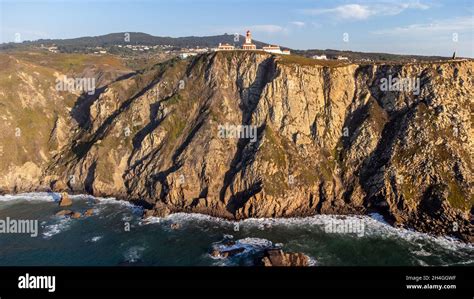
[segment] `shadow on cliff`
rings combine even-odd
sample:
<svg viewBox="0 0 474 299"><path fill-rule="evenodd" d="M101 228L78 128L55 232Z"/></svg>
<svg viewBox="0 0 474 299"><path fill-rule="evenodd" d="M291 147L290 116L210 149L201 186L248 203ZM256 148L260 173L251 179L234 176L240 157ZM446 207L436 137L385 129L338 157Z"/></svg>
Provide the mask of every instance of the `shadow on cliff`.
<svg viewBox="0 0 474 299"><path fill-rule="evenodd" d="M240 172L245 170L246 166L251 164L255 157L256 152L263 136L266 124L257 128L257 139L254 143L248 138L239 138L237 145L237 149L231 162L229 170L225 173L223 186L220 192L220 199L224 204L226 195L228 189L230 189L231 195L226 205L226 209L235 216L237 210L243 207L248 200L262 190L262 181L257 181L245 190L235 192L233 185L236 175ZM242 125L247 126L251 126L252 116L259 103L263 91L266 85L275 79L278 75L274 57L271 57L266 59L259 64L254 82L247 88L242 88L242 82L241 78L237 78L237 85L240 90L240 95L241 101L239 107L242 112Z"/></svg>
<svg viewBox="0 0 474 299"><path fill-rule="evenodd" d="M110 84L124 80L125 80L137 74L137 72L131 72L118 77L110 83L95 90L94 94L90 95L84 92L76 101L72 109L70 114L73 119L77 122L80 128L86 130L90 128L90 109L92 105L100 96L106 89Z"/></svg>
<svg viewBox="0 0 474 299"><path fill-rule="evenodd" d="M73 145L72 150L78 159L81 159L90 149L97 141L102 139L106 134L110 128L112 124L120 114L127 110L130 105L137 99L144 95L156 85L161 79L166 69L161 69L158 73L150 83L145 86L137 93L133 96L122 103L119 108L109 115L102 123L98 129L94 132L89 140L79 142Z"/></svg>
<svg viewBox="0 0 474 299"><path fill-rule="evenodd" d="M392 93L395 91L381 91L380 88L379 78L386 78L390 75L397 76L401 73L401 66L385 66L378 69L374 76L372 83L369 89L373 102L369 102L357 112L364 116L363 119L368 117L372 118L377 125L381 125L381 136L375 148L364 161L361 165L358 170L361 185L366 195L364 202L366 208L372 209L390 218L387 220L394 221L390 205L382 207L376 204L386 201L386 194L390 190L383 190L384 187L374 186L375 179L382 171L392 158L394 154L395 145L400 136L405 136L408 129L410 120L414 117L416 107L421 104L426 104L432 95L430 92L427 97L423 98L411 95L411 102L405 101L405 106L399 109L387 108L388 104L383 102L382 99L388 93ZM383 109L387 115L386 123L381 124L377 116L371 115L370 109L370 105L376 105ZM423 82L421 86L429 86L431 78L423 71L419 76ZM402 201L397 197L397 209L403 210ZM360 126L362 123L359 118L353 124ZM397 100L403 95L397 92ZM389 182L393 186L393 177ZM351 144L347 144L343 147L347 148ZM396 192L394 185L392 190ZM402 96L406 98L407 94Z"/></svg>

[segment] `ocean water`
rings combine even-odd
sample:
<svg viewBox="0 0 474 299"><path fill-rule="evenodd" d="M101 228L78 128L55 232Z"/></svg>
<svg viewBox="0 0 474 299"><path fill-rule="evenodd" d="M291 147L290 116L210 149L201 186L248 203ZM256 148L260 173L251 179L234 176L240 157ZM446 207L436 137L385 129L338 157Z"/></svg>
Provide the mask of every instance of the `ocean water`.
<svg viewBox="0 0 474 299"><path fill-rule="evenodd" d="M320 215L303 218L277 219L249 219L237 222L228 221L203 215L178 213L162 218L141 219L141 209L126 202L108 198L98 198L82 195L72 196L73 205L65 209L82 212L88 209L94 209L93 216L74 219L54 216L60 209L58 205L59 195L54 193L30 193L26 194L0 196L0 220L11 219L20 220L38 220L38 236L32 237L28 234L0 233L0 266L114 266L118 265L163 266L250 266L264 248L279 247L286 251L302 252L310 257L311 265L318 266L458 265L474 266L474 246L451 238L431 236L427 234L392 227L383 221L380 215L360 216L348 216ZM215 258L210 255L212 248L226 248L223 241L231 239L236 243L232 247L242 247L245 251L229 258ZM337 229L334 225L342 222L358 224L354 227L364 230ZM328 230L328 225L332 225L336 229Z"/></svg>

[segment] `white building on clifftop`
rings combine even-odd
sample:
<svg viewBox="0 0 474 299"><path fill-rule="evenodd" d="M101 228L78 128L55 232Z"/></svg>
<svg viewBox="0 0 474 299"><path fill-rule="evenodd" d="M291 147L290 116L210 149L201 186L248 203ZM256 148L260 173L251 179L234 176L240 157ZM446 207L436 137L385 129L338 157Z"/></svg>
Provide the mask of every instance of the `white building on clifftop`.
<svg viewBox="0 0 474 299"><path fill-rule="evenodd" d="M245 41L242 46L242 50L249 51L259 50L260 49L257 49L256 45L252 43L252 35L250 30L249 29L246 33ZM270 45L263 47L261 50L262 50L269 53L286 55L290 55L290 51L288 50L281 50L279 46L275 45ZM214 49L217 51L229 51L236 50L234 46L227 43L222 44L220 42L218 48Z"/></svg>
<svg viewBox="0 0 474 299"><path fill-rule="evenodd" d="M245 50L255 50L257 49L255 44L252 43L252 36L250 31L249 29L246 33L245 43L243 44L242 49Z"/></svg>

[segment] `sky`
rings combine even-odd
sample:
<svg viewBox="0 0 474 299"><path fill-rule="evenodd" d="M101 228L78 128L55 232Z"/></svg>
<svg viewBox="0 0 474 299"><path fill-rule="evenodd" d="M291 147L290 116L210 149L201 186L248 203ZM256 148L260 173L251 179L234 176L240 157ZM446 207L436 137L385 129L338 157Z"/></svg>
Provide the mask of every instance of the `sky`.
<svg viewBox="0 0 474 299"><path fill-rule="evenodd" d="M295 49L329 49L406 54L451 56L454 50L458 56L474 57L474 0L468 0L338 0L160 0L28 0L0 0L0 43L22 40L34 40L42 38L71 38L85 36L94 36L117 32L142 32L158 36L202 36L239 33L243 35L247 29L251 29L254 39Z"/></svg>

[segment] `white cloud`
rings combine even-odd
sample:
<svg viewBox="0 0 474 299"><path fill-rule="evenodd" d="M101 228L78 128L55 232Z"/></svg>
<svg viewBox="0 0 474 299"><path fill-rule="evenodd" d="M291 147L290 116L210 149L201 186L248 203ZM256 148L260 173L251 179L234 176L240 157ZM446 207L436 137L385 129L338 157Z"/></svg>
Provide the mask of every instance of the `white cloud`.
<svg viewBox="0 0 474 299"><path fill-rule="evenodd" d="M294 21L289 23L291 23L291 24L296 26L299 27L304 27L306 24L304 22L298 21Z"/></svg>
<svg viewBox="0 0 474 299"><path fill-rule="evenodd" d="M473 15L468 17L460 17L451 19L439 20L435 21L431 23L421 23L413 24L402 27L398 27L386 29L378 30L372 32L373 34L396 35L410 35L429 34L433 34L443 32L456 32L473 31L474 25L474 19Z"/></svg>
<svg viewBox="0 0 474 299"><path fill-rule="evenodd" d="M344 5L333 8L327 9L306 9L301 12L306 14L313 15L330 14L342 19L347 19L351 18L358 19L365 19L369 17L371 13L367 6L363 6L358 4L347 4L349 5Z"/></svg>
<svg viewBox="0 0 474 299"><path fill-rule="evenodd" d="M347 20L351 19L358 20L363 20L373 16L396 15L408 9L429 9L428 5L423 4L418 1L413 1L411 2L400 3L394 2L383 2L364 5L358 4L351 4L341 5L333 8L319 9L308 9L300 10L300 12L310 15L329 15L339 19Z"/></svg>
<svg viewBox="0 0 474 299"><path fill-rule="evenodd" d="M322 27L323 26L319 23L315 22L311 22L311 26L312 24L313 28L318 29Z"/></svg>
<svg viewBox="0 0 474 299"><path fill-rule="evenodd" d="M248 29L252 31L256 32L271 33L269 34L276 33L284 32L287 30L283 27L278 25L252 25L254 26L249 26Z"/></svg>

